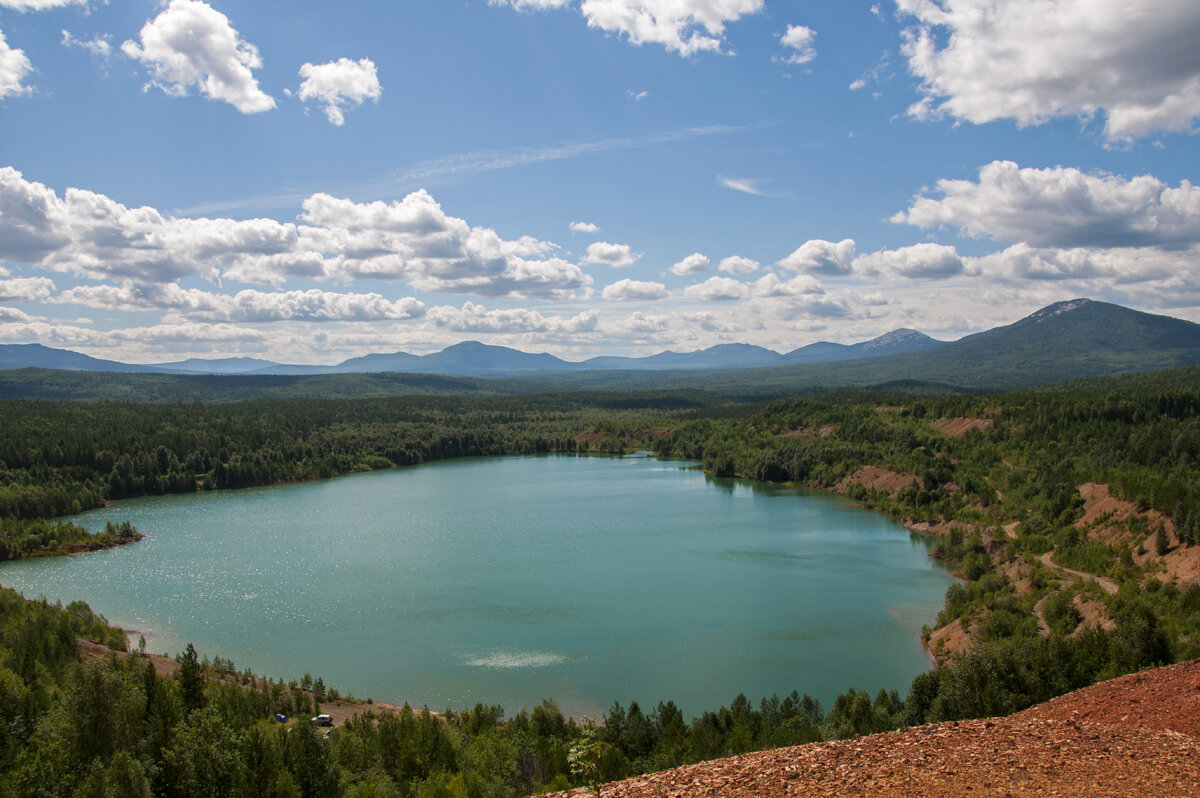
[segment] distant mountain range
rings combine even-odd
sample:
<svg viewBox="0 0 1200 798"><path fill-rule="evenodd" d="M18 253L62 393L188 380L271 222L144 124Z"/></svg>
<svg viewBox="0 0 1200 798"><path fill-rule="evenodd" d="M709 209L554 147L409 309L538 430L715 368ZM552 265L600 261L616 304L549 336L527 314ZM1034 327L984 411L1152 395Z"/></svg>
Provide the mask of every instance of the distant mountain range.
<svg viewBox="0 0 1200 798"><path fill-rule="evenodd" d="M699 389L728 394L771 396L819 388L860 387L919 382L972 390L1011 389L1095 377L1146 372L1200 364L1200 324L1086 299L1077 299L1052 304L1015 323L915 351L862 355L833 361L775 365L731 371L659 374L653 382L626 373L565 375L558 380L559 388L620 390L655 389ZM830 352L828 345L817 345L819 353Z"/></svg>
<svg viewBox="0 0 1200 798"><path fill-rule="evenodd" d="M158 370L188 373L219 374L237 374L250 373L277 366L274 362L260 359L243 357L229 357L231 358L213 359L191 358L187 360L168 363L154 364L153 368Z"/></svg>
<svg viewBox="0 0 1200 798"><path fill-rule="evenodd" d="M779 363L793 364L834 362L909 353L936 348L947 343L935 339L911 329L902 328L888 333L871 340L852 345L824 342L811 344L781 356Z"/></svg>
<svg viewBox="0 0 1200 798"><path fill-rule="evenodd" d="M90 371L157 373L291 375L394 372L462 376L510 376L585 371L665 371L688 370L707 371L802 363L828 362L918 351L944 344L913 330L903 329L852 346L821 341L782 355L772 350L745 344L724 344L688 353L665 351L648 357L597 357L582 361L566 361L546 353L533 354L469 340L428 355L415 355L404 352L373 354L352 358L332 366L287 365L253 358L191 359L176 362L153 364L128 364L93 358L79 353L32 344L20 345L0 345L0 369L32 367Z"/></svg>
<svg viewBox="0 0 1200 798"><path fill-rule="evenodd" d="M423 357L402 352L355 357L335 366L282 365L249 358L197 359L150 365L123 364L36 345L0 345L0 369L35 368L124 373L218 375L212 379L253 379L256 387L285 375L292 380L328 375L320 390L328 393L335 374L353 374L370 377L394 373L435 376L422 379L507 377L506 391L521 390L519 382L531 390L604 390L689 389L745 395L768 395L820 387L864 386L917 381L971 389L1012 388L1084 378L1200 364L1200 324L1083 298L1053 304L1015 323L950 342L938 341L913 330L898 330L856 345L819 342L782 354L749 344L727 344L689 353L664 352L647 357L599 357L579 362L475 342L464 342ZM222 390L251 390L251 384L222 383ZM363 383L362 390L390 392L391 388ZM405 377L406 389L416 378Z"/></svg>
<svg viewBox="0 0 1200 798"><path fill-rule="evenodd" d="M37 344L0 345L0 369L39 368L66 370L118 372L133 372L160 371L155 368L99 359L71 351L56 349Z"/></svg>

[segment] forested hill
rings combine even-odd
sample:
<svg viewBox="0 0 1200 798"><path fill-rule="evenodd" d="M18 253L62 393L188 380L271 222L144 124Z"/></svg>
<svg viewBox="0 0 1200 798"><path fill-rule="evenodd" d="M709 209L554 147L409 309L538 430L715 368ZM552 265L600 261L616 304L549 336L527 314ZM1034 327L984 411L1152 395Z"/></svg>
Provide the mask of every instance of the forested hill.
<svg viewBox="0 0 1200 798"><path fill-rule="evenodd" d="M1089 300L1075 300L1052 305L1018 322L924 350L888 356L834 362L686 374L633 375L626 373L591 373L561 376L552 382L557 386L635 390L653 386L664 388L702 388L731 395L781 396L820 388L867 387L902 381L930 382L963 390L1009 390L1074 379L1144 372L1200 364L1200 324Z"/></svg>
<svg viewBox="0 0 1200 798"><path fill-rule="evenodd" d="M416 713L352 721L325 738L305 720L319 691L265 684L224 664L203 666L185 652L172 680L136 656L81 662L76 636L121 644L82 604L61 609L0 592L0 792L21 795L413 795L525 795L776 746L849 737L939 721L1009 714L1097 680L1200 655L1200 368L1075 383L1070 390L1037 390L982 396L853 391L736 406L635 394L515 397L425 397L178 404L0 400L0 525L5 538L37 528L59 541L63 533L44 518L118 497L239 487L461 456L531 452L612 453L638 448L701 460L715 480L733 476L782 481L838 492L939 538L935 553L962 575L923 634L942 665L915 678L906 696L859 684L826 709L806 695L801 673L793 695L736 699L687 721L667 696L630 696L592 730L565 719L552 702L510 715L497 706L458 707L444 722ZM281 709L306 713L286 731L270 719ZM46 553L15 547L12 556Z"/></svg>
<svg viewBox="0 0 1200 798"><path fill-rule="evenodd" d="M387 373L295 376L277 375L196 375L98 372L24 368L0 372L0 398L59 400L102 400L148 402L229 402L296 398L333 399L442 395L477 396L528 394L551 388L536 382L434 375Z"/></svg>

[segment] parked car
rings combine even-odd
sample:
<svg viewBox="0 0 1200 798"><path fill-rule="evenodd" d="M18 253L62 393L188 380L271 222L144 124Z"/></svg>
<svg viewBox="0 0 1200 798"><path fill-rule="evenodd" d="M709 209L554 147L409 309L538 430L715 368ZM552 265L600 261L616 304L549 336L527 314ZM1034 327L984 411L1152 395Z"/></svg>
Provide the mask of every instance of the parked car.
<svg viewBox="0 0 1200 798"><path fill-rule="evenodd" d="M311 719L313 723L322 726L332 726L334 722L330 714L319 714Z"/></svg>

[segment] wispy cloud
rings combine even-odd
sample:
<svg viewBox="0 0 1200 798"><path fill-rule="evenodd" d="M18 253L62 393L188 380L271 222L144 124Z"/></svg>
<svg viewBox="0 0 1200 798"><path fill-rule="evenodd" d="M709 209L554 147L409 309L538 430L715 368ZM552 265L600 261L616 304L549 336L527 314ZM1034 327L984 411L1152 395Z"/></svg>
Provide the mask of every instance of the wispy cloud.
<svg viewBox="0 0 1200 798"><path fill-rule="evenodd" d="M751 128L745 126L713 125L709 126L683 128L652 134L638 138L612 138L590 141L577 141L541 148L522 148L508 151L486 150L473 153L452 155L421 162L394 172L379 188L386 186L401 189L423 186L431 179L469 175L551 161L561 160L610 151L636 149L702 137L741 132Z"/></svg>
<svg viewBox="0 0 1200 798"><path fill-rule="evenodd" d="M175 210L177 215L188 216L234 213L297 206L312 194L321 191L363 200L394 197L403 193L457 178L540 163L576 158L611 151L630 150L673 143L701 137L725 135L751 130L754 126L711 125L683 128L655 133L640 137L620 137L570 142L539 148L521 148L506 150L488 150L443 156L402 167L379 179L336 187L289 188L277 193L205 203Z"/></svg>
<svg viewBox="0 0 1200 798"><path fill-rule="evenodd" d="M718 175L717 180L718 184L726 188L743 193L762 197L785 198L791 195L787 192L778 192L770 191L762 187L764 180L753 178L734 178Z"/></svg>

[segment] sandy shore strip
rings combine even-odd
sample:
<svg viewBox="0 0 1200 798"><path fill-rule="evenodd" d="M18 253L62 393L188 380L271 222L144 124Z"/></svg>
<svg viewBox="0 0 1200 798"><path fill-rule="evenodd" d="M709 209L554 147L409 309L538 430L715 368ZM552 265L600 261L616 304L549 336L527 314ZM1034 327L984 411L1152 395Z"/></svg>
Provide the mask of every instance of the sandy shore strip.
<svg viewBox="0 0 1200 798"><path fill-rule="evenodd" d="M405 706L371 699L354 699L342 698L336 701L329 700L319 703L320 713L331 715L333 728L339 727L355 716L369 712L377 714L401 714ZM133 644L130 651L116 651L106 646L81 638L76 638L81 653L84 658L98 659L113 655L122 658L133 656L144 656L154 667L158 675L167 678L174 678L180 667L178 662L171 656L153 653L139 654L137 650L137 639L133 637ZM408 705L416 713L427 712L436 717L441 717L442 713ZM143 635L140 631L121 628L129 635Z"/></svg>

